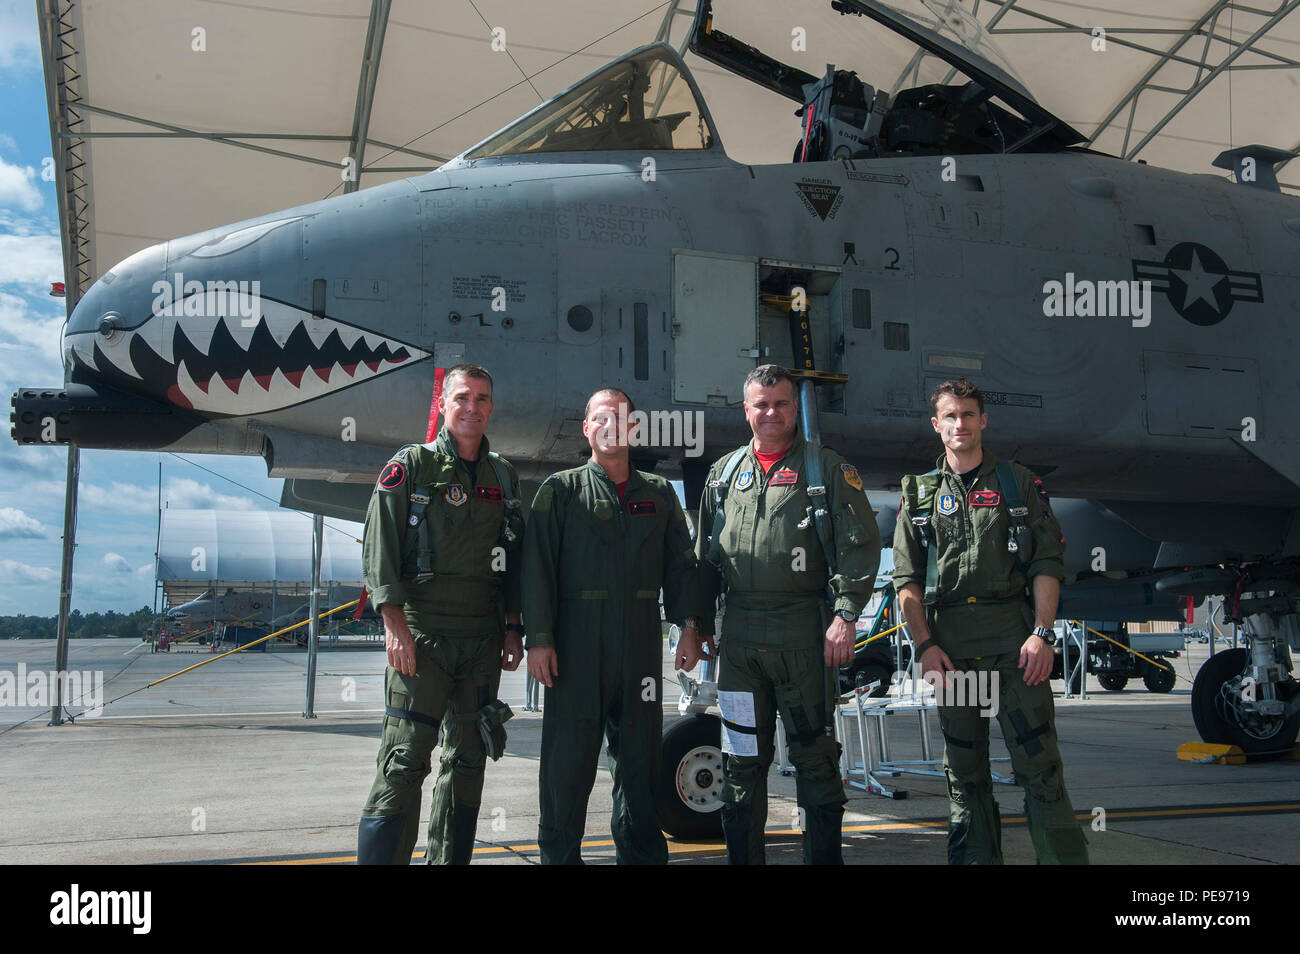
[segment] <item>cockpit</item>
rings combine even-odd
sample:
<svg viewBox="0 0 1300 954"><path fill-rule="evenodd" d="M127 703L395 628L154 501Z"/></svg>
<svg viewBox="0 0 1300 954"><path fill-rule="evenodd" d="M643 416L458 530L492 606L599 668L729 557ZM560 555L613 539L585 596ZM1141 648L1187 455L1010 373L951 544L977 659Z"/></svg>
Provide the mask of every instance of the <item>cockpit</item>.
<svg viewBox="0 0 1300 954"><path fill-rule="evenodd" d="M902 156L1059 151L1083 141L1082 136L1037 103L978 24L952 0L826 0L801 8L794 29L788 23L760 22L748 14L744 0L699 0L688 44L694 55L796 103L797 125L788 119L794 162ZM538 154L623 151L706 151L719 142L697 84L675 49L660 42L638 50L606 66L463 154L463 161ZM832 59L895 78L891 89L875 87ZM793 53L776 58L748 40L779 51L784 43ZM820 62L826 67L818 76L799 67ZM779 136L780 113L766 127ZM860 28L869 20L888 30ZM728 27L745 33L746 39L724 31Z"/></svg>
<svg viewBox="0 0 1300 954"><path fill-rule="evenodd" d="M618 60L548 102L466 153L467 160L523 154L626 150L704 150L712 147L715 139L699 97L672 48L657 44Z"/></svg>

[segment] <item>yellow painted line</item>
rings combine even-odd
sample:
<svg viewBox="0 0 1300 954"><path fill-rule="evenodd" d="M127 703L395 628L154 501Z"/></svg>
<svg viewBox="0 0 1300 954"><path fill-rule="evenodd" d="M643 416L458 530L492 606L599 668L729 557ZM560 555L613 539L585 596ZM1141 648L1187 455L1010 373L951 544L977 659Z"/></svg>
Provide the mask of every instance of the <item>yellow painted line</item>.
<svg viewBox="0 0 1300 954"><path fill-rule="evenodd" d="M1300 802L1257 805L1248 804L1220 806L1114 811L1107 812L1107 819L1170 818L1192 815L1221 815L1251 812L1300 812ZM886 821L842 826L843 833L947 829L947 821ZM237 864L252 866L271 866L327 864L351 864L356 862L356 855L243 862ZM674 843L670 838L668 845L669 854L688 855L725 851L725 844L719 841ZM474 849L474 856L498 855L519 852L537 852L538 844L518 844L506 846L493 845ZM615 843L610 837L581 841L582 849L613 847ZM797 829L766 829L766 836L792 836L801 834ZM1014 824L1027 823L1027 816L1003 816L1003 822ZM1075 813L1078 821L1090 821L1091 813ZM412 858L423 860L424 852L417 852Z"/></svg>

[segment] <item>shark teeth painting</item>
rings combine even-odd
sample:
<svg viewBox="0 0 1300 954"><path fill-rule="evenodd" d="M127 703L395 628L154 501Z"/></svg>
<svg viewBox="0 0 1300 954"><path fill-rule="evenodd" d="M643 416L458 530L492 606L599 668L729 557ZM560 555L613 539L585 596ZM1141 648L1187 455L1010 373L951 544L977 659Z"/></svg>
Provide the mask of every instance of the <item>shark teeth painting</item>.
<svg viewBox="0 0 1300 954"><path fill-rule="evenodd" d="M64 343L68 361L91 369L108 384L153 395L184 408L217 415L249 415L292 406L353 386L429 357L428 352L377 333L263 298L255 321L236 315L175 317L161 314L130 330L69 335Z"/></svg>

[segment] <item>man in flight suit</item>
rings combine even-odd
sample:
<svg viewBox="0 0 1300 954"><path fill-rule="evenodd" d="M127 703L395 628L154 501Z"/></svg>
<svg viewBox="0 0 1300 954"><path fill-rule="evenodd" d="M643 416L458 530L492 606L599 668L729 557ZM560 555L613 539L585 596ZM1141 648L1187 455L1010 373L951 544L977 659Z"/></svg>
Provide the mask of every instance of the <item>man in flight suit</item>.
<svg viewBox="0 0 1300 954"><path fill-rule="evenodd" d="M491 451L484 433L493 410L492 380L485 368L459 364L448 370L437 409L446 422L434 443L402 447L382 470L368 506L363 543L363 574L367 590L384 620L388 665L385 682L386 710L374 782L359 825L358 864L408 864L417 838L423 781L431 771L431 754L442 730L442 752L429 823L426 863L469 864L473 849L487 757L500 758L510 711L497 697L501 669L515 670L523 657L518 549L523 535L516 470Z"/></svg>
<svg viewBox="0 0 1300 954"><path fill-rule="evenodd" d="M695 639L696 562L686 520L673 488L666 480L630 467L627 423L633 404L623 392L610 388L597 391L588 401L583 426L593 454L586 465L554 474L541 485L533 503L524 552L523 600L529 672L546 688L540 762L539 845L543 864L578 864L589 796L594 783L602 735L606 736L613 787L611 830L619 864L667 864L667 847L655 810L662 737L661 681L663 646L658 599L662 587L666 618L680 622Z"/></svg>
<svg viewBox="0 0 1300 954"><path fill-rule="evenodd" d="M946 447L933 472L905 479L895 532L893 581L923 672L936 683L950 801L949 864L1001 864L1000 818L993 797L989 758L989 718L938 681L962 674L949 687L989 680L985 698L996 692L998 718L1018 783L1024 787L1029 828L1038 863L1087 864L1086 845L1064 784L1049 683L1055 637L1052 628L1063 578L1064 539L1041 481L1019 463L1001 460L982 447L982 432L987 423L981 391L965 377L942 383L931 395L932 425ZM1032 604L1025 591L1032 585Z"/></svg>
<svg viewBox="0 0 1300 954"><path fill-rule="evenodd" d="M844 797L839 769L839 745L825 730L828 705L825 667L841 666L852 659L856 619L869 599L880 557L880 535L857 470L831 449L819 450L827 505L832 518L835 573L830 573L814 523L806 469L809 450L796 428L797 406L793 378L779 366L765 364L752 371L745 381L745 415L754 435L752 442L714 463L701 502L697 548L706 601L727 587L718 688L724 726L725 759L722 820L730 864L763 864L767 808L766 781L773 755L776 711L780 711L796 771L797 799L803 818L803 858L807 864L842 863L840 839ZM684 632L679 645L679 668L692 669L701 654L698 640ZM712 650L713 613L704 613L700 628Z"/></svg>

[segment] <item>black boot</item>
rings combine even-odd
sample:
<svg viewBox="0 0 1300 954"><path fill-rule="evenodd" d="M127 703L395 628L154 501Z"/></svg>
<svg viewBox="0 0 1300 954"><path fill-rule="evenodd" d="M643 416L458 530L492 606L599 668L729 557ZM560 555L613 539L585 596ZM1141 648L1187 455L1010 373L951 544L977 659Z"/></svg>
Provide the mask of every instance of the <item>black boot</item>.
<svg viewBox="0 0 1300 954"><path fill-rule="evenodd" d="M367 815L361 817L358 832L357 865L392 865L409 864L411 858L401 859L397 857L405 820L404 815Z"/></svg>

